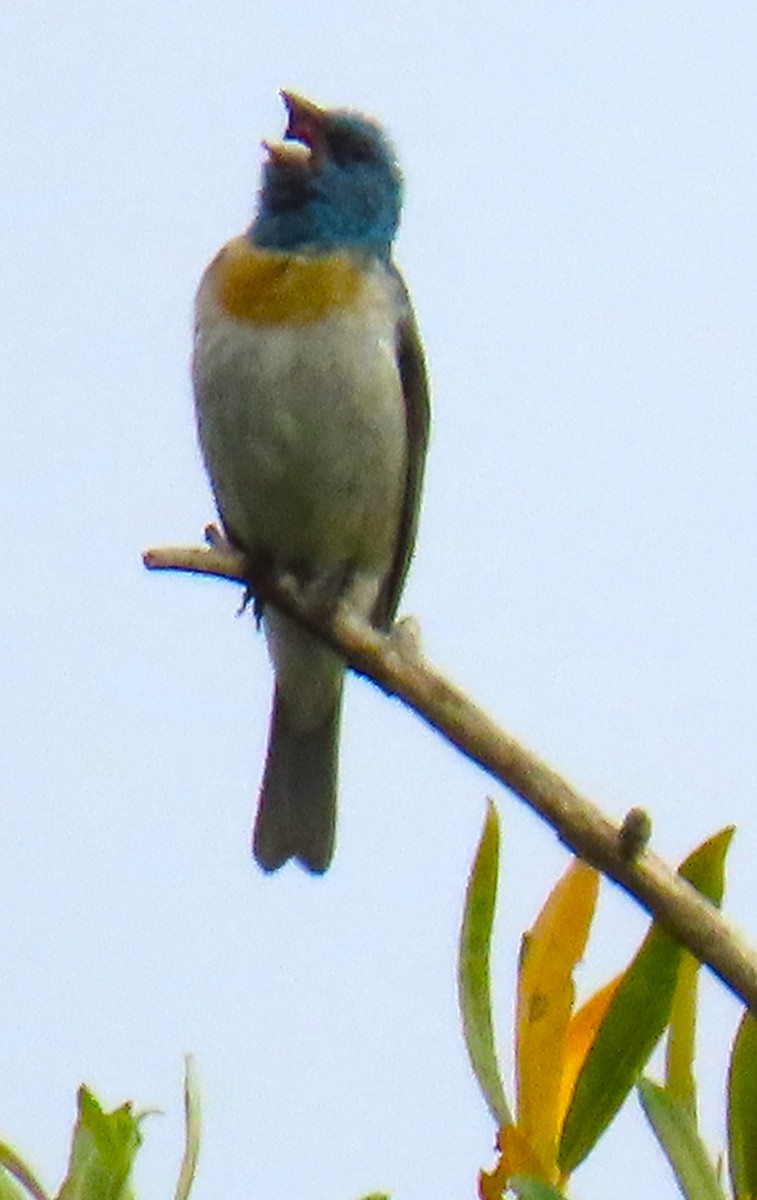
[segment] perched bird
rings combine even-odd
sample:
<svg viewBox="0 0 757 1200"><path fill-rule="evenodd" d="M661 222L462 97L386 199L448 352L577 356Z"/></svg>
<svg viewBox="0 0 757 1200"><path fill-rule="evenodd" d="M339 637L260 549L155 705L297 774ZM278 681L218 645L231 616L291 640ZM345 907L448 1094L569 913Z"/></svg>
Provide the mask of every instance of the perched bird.
<svg viewBox="0 0 757 1200"><path fill-rule="evenodd" d="M283 143L267 144L257 212L249 230L225 246L207 268L197 295L193 377L200 445L227 537L245 553L252 569L284 571L294 576L305 592L333 607L344 604L383 630L392 626L414 546L428 433L429 411L424 360L407 291L390 255L400 216L402 184L393 149L378 123L350 110L327 110L291 92L281 93L289 117ZM335 833L338 741L345 663L289 619L268 607L262 617L276 677L267 756L253 838L254 856L263 869L272 872L293 856L312 872L325 872L332 858Z"/></svg>

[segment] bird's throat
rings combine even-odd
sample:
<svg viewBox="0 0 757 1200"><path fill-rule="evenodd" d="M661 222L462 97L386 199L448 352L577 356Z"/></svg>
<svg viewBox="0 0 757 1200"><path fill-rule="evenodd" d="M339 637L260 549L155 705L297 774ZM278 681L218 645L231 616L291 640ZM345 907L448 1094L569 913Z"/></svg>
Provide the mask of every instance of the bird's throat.
<svg viewBox="0 0 757 1200"><path fill-rule="evenodd" d="M263 324L310 324L323 319L332 313L345 310L355 305L362 283L360 266L346 254L312 256L261 249L253 245L247 237L241 237L228 244L216 261L216 295L225 314L241 321Z"/></svg>

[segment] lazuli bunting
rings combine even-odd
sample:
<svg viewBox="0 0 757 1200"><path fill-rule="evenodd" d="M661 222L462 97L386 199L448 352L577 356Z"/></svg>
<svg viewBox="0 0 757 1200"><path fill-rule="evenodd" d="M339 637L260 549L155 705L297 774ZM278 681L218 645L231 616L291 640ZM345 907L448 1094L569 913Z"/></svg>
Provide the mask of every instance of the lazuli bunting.
<svg viewBox="0 0 757 1200"><path fill-rule="evenodd" d="M325 110L297 95L282 91L288 122L283 143L267 145L257 212L249 230L223 247L206 271L197 294L193 377L200 445L226 533L255 569L290 572L304 589L334 605L344 603L379 628L388 629L393 621L414 547L428 434L429 410L424 360L407 291L390 255L401 211L401 178L392 147L381 128L369 118L349 110ZM276 676L267 755L253 838L254 858L268 872L294 857L313 873L327 870L334 848L338 743L344 661L293 622L269 607L262 617Z"/></svg>

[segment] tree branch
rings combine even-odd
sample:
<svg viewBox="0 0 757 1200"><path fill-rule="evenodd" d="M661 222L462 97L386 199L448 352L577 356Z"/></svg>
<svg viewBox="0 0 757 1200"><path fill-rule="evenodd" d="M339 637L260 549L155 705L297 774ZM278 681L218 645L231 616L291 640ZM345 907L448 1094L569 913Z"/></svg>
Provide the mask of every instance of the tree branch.
<svg viewBox="0 0 757 1200"><path fill-rule="evenodd" d="M554 828L562 842L584 860L614 880L717 975L757 1015L757 956L712 904L645 847L648 830L642 810L632 810L621 827L610 822L593 803L581 795L548 766L499 727L461 692L432 668L402 634L402 623L391 636L385 636L350 614L338 611L329 622L303 604L293 580L267 577L253 580L254 594L291 616L339 652L354 670L370 679L388 694L399 697L462 752L513 791ZM209 531L210 548L166 548L147 551L142 559L147 568L207 574L240 582L247 582L245 559L214 532Z"/></svg>

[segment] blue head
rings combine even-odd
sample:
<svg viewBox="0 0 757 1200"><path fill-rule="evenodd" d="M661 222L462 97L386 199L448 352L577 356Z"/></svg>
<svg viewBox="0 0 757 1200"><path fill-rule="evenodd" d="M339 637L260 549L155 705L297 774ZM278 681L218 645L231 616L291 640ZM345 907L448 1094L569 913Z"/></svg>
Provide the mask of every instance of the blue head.
<svg viewBox="0 0 757 1200"><path fill-rule="evenodd" d="M289 117L284 143L268 146L268 156L264 166L258 213L249 234L257 245L273 249L320 253L346 248L388 260L400 217L402 182L392 147L380 128L368 117L345 110L325 110L294 94L282 92Z"/></svg>

